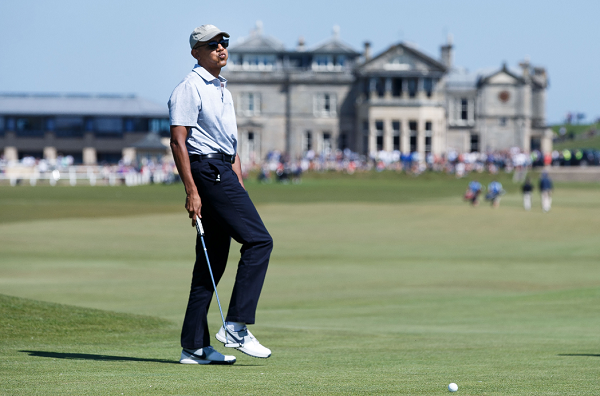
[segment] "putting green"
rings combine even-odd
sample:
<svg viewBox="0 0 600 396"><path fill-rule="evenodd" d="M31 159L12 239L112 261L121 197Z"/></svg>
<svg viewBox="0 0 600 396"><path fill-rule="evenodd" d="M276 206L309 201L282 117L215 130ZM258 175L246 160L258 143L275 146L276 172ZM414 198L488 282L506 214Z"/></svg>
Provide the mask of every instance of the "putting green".
<svg viewBox="0 0 600 396"><path fill-rule="evenodd" d="M0 373L5 394L261 394L435 394L446 392L447 383L457 382L460 394L495 395L557 394L586 395L599 393L600 343L596 333L600 325L600 233L600 188L591 185L557 187L552 213L542 214L538 204L530 213L522 211L516 188L503 181L510 190L497 210L484 204L474 209L459 199L465 182L451 179L425 180L405 178L394 183L388 179L359 181L347 186L347 180L308 180L299 186L249 184L250 193L259 203L259 210L276 243L253 332L274 354L269 360L254 359L237 352L238 362L232 367L193 367L177 365L179 328L185 308L193 258L194 230L180 208L181 191L158 186L124 191L131 199L110 199L109 195L122 190L99 189L93 215L68 215L38 220L15 214L0 226L0 293L43 302L0 297L1 320ZM52 189L56 204L37 196L45 206L63 205L60 194L80 194L81 199L74 203L78 212L94 196L79 188ZM226 306L240 246L233 246L229 268L219 288ZM144 209L125 216L136 201L136 191L161 196L165 201L146 199ZM14 207L30 193L44 190L8 190ZM208 318L215 332L220 318L215 304ZM333 185L344 191L344 199L335 199ZM394 198L405 190L411 199ZM316 194L324 197L317 202L309 199Z"/></svg>

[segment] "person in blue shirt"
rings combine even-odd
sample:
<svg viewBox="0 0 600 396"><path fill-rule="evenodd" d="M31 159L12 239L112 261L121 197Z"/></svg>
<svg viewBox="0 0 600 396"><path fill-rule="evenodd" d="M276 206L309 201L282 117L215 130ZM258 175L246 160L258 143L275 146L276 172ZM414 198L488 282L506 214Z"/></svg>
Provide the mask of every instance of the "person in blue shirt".
<svg viewBox="0 0 600 396"><path fill-rule="evenodd" d="M473 206L477 206L479 202L478 198L482 190L482 185L476 180L472 180L469 184L466 192L464 198L465 200L470 201Z"/></svg>
<svg viewBox="0 0 600 396"><path fill-rule="evenodd" d="M501 183L495 180L488 185L488 192L486 195L486 200L491 201L492 208L493 207L498 207L499 205L501 196L503 195L505 191L504 191Z"/></svg>

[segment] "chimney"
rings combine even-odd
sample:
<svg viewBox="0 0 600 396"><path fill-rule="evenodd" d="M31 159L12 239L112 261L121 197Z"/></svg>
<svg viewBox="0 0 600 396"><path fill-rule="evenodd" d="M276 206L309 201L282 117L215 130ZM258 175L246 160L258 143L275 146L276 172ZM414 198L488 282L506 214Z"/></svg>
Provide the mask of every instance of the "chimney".
<svg viewBox="0 0 600 396"><path fill-rule="evenodd" d="M447 39L447 44L443 45L440 47L441 53L441 61L448 69L452 69L453 57L452 51L453 47L453 38L451 34L448 34Z"/></svg>
<svg viewBox="0 0 600 396"><path fill-rule="evenodd" d="M528 56L526 56L523 62L522 61L519 65L522 69L522 75L524 79L528 79L530 75L530 65L531 67L530 61Z"/></svg>
<svg viewBox="0 0 600 396"><path fill-rule="evenodd" d="M300 36L298 40L297 49L297 51L302 52L300 51L305 51L305 41L303 36Z"/></svg>
<svg viewBox="0 0 600 396"><path fill-rule="evenodd" d="M365 61L367 61L371 59L371 43L367 41L364 44L364 54L363 54Z"/></svg>

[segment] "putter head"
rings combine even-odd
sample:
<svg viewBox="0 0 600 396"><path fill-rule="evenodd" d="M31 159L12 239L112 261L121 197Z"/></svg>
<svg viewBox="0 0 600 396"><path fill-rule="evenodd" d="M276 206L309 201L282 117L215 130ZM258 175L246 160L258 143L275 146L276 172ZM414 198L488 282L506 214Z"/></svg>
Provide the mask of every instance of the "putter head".
<svg viewBox="0 0 600 396"><path fill-rule="evenodd" d="M230 342L232 343L228 343L224 344L225 347L230 348L237 348L241 347L241 344L237 343L236 343Z"/></svg>

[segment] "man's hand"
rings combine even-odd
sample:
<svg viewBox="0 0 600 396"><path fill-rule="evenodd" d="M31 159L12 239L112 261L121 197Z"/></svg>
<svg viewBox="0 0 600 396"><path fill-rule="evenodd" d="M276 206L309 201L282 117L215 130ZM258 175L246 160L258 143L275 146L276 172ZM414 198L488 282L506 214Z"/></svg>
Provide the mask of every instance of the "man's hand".
<svg viewBox="0 0 600 396"><path fill-rule="evenodd" d="M201 217L201 200L192 176L188 152L186 147L187 127L172 125L171 128L171 140L170 144L175 162L180 176L184 185L186 193L186 199L185 208L188 212L189 216L192 220L192 226L196 226L196 216Z"/></svg>
<svg viewBox="0 0 600 396"><path fill-rule="evenodd" d="M196 219L197 217L201 218L201 198L197 192L193 193L187 195L186 200L185 207L189 214L189 218L192 219L192 226L195 227L196 223Z"/></svg>

